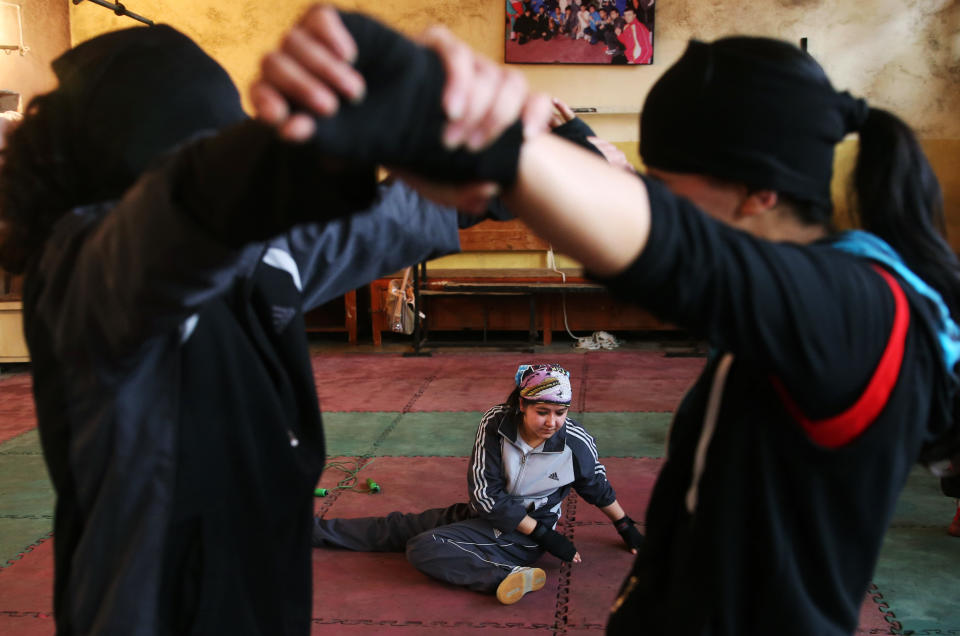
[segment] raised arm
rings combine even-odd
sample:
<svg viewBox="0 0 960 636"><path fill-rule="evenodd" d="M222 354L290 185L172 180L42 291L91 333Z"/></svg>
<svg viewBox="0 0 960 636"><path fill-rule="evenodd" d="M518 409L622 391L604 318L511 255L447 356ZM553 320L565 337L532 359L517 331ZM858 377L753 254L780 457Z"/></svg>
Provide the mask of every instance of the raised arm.
<svg viewBox="0 0 960 636"><path fill-rule="evenodd" d="M380 277L424 260L459 251L458 215L455 209L428 200L401 181L380 184L378 197L372 206L361 212L325 223L308 224L295 227L284 237L303 278L303 303L305 311Z"/></svg>
<svg viewBox="0 0 960 636"><path fill-rule="evenodd" d="M621 272L636 259L644 247L649 233L650 215L649 201L644 183L634 176L613 167L598 156L550 135L540 135L526 141L522 147L516 184L503 196L506 204L538 234L549 241L559 251L572 256L596 275L609 276Z"/></svg>

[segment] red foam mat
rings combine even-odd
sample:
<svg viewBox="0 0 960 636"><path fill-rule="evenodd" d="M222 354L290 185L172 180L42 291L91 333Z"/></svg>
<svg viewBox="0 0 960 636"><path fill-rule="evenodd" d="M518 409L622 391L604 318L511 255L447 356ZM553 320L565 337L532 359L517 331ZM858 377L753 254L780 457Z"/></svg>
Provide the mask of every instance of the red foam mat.
<svg viewBox="0 0 960 636"><path fill-rule="evenodd" d="M573 540L581 555L582 563L572 565L569 580L567 626L590 629L598 629L605 626L610 607L624 578L630 570L634 557L625 547L622 541L610 524L577 526L573 528Z"/></svg>
<svg viewBox="0 0 960 636"><path fill-rule="evenodd" d="M513 377L519 363L554 362L570 369L574 399L574 409L595 412L626 411L669 411L674 409L703 366L703 358L667 358L662 353L647 351L560 354L556 355L505 353L436 354L428 358L407 358L397 355L362 355L314 356L314 371L322 406L327 411L484 411L492 405L503 401L513 388Z"/></svg>
<svg viewBox="0 0 960 636"><path fill-rule="evenodd" d="M577 410L593 412L651 411L673 411L701 371L706 361L702 358L665 357L661 352L647 351L625 351L621 352L601 352L588 354L586 368L586 386L584 392L584 402Z"/></svg>
<svg viewBox="0 0 960 636"><path fill-rule="evenodd" d="M601 511L577 498L567 503L565 523L572 524L573 537L584 562L569 567L569 575L563 573L559 561L547 554L537 565L547 570L548 582L544 590L529 595L514 606L500 606L494 598L434 581L412 569L401 554L362 554L336 550L315 550L315 608L313 634L343 634L418 633L473 633L477 630L531 629L536 624L547 630L556 621L566 620L567 634L595 634L602 630L610 606L633 559ZM379 495L344 492L331 502L326 517L380 516L394 510L413 511L464 501L467 458L433 457L418 458L380 457L361 472L362 481L369 476L384 487ZM607 458L603 461L623 507L635 520L642 521L662 459L645 458ZM880 608L868 595L862 608L859 633L890 633ZM325 475L324 480L335 483L334 475Z"/></svg>
<svg viewBox="0 0 960 636"><path fill-rule="evenodd" d="M869 591L862 605L859 618L859 624L856 634L890 634L894 633L891 623L885 619L884 611L889 612L887 607L882 608L878 603L873 600L873 594Z"/></svg>
<svg viewBox="0 0 960 636"><path fill-rule="evenodd" d="M47 539L22 556L10 565L0 570L0 616L7 612L53 614L53 540ZM8 634L12 633L0 630L0 633Z"/></svg>
<svg viewBox="0 0 960 636"><path fill-rule="evenodd" d="M32 394L32 378L25 374L8 378L0 381L0 444L36 427L36 416Z"/></svg>
<svg viewBox="0 0 960 636"><path fill-rule="evenodd" d="M40 615L29 613L10 612L8 613L0 612L0 633L9 636L53 636L55 632L55 624L52 616L48 614Z"/></svg>
<svg viewBox="0 0 960 636"><path fill-rule="evenodd" d="M453 633L462 633L453 626L459 624L461 628L483 627L485 623L503 626L509 623L520 625L540 624L547 627L553 623L559 582L559 562L555 559L543 565L547 573L547 583L541 591L529 594L516 604L508 606L501 605L494 596L473 592L467 589L438 582L417 571L407 563L402 553L358 553L335 550L314 550L314 616L320 622L332 625L368 621L370 625L417 622L445 624Z"/></svg>
<svg viewBox="0 0 960 636"><path fill-rule="evenodd" d="M329 411L401 411L409 404L413 411L482 411L506 399L513 387L513 377L519 364L533 362L554 362L568 366L576 383L581 382L584 359L583 354L564 354L542 359L531 354L504 353L494 354L472 353L468 354L439 354L426 358L407 358L390 355L313 356L314 373L322 408ZM579 387L575 384L575 397Z"/></svg>
<svg viewBox="0 0 960 636"><path fill-rule="evenodd" d="M323 376L317 378L317 388L321 409L325 411L344 412L377 412L402 411L417 395L426 381L426 376L412 375L401 372L393 373L388 370L373 368L374 360L368 360L371 367L369 376L361 378L345 378L327 379Z"/></svg>
<svg viewBox="0 0 960 636"><path fill-rule="evenodd" d="M325 619L315 619L310 636L383 636L387 635L410 636L441 634L457 636L464 634L500 634L509 633L514 630L534 634L554 634L552 626L539 626L526 623L498 623L487 621L482 625L464 620L450 622L441 620L417 621L332 620ZM599 632L594 631L591 636L598 636Z"/></svg>
<svg viewBox="0 0 960 636"><path fill-rule="evenodd" d="M660 458L624 458L606 457L601 460L606 469L607 478L616 492L618 501L628 515L641 524L644 519L654 484L664 460ZM609 520L598 508L578 499L572 520L577 523L588 523L593 522L609 524ZM620 540L610 525L610 536Z"/></svg>
<svg viewBox="0 0 960 636"><path fill-rule="evenodd" d="M511 606L501 606L493 597L437 582L414 570L401 554L369 554L335 550L314 550L314 635L428 633L453 634L511 630L548 630L557 621L565 620L568 634L596 634L602 629L609 606L632 560L601 513L582 501L576 501L572 512L573 537L584 559L564 572L556 558L545 556L538 565L547 570L547 586ZM385 484L381 494L340 493L329 512L346 516L377 515L394 509L411 510L453 503L465 487L455 484L464 475L466 458L379 458L362 472ZM48 636L52 634L52 540L46 540L0 572L0 633L11 636ZM659 460L611 458L606 461L608 472L617 483L619 498L631 514L641 516ZM882 610L868 595L861 610L859 634L890 634L890 624L884 619Z"/></svg>
<svg viewBox="0 0 960 636"><path fill-rule="evenodd" d="M476 411L483 412L494 405L504 402L510 394L514 387L512 379L491 375L485 380L461 377L440 377L433 380L412 407L413 412L433 412L440 411L451 412Z"/></svg>
<svg viewBox="0 0 960 636"><path fill-rule="evenodd" d="M505 379L497 375L488 375L486 379L453 377L440 377L432 381L412 407L411 411L424 412L443 412L485 411L492 406L505 401L515 387L512 376ZM573 397L573 409L577 408L581 393L582 379L572 379L571 386Z"/></svg>
<svg viewBox="0 0 960 636"><path fill-rule="evenodd" d="M376 494L347 491L338 492L335 499L328 501L323 498L316 498L317 510L328 509L324 516L329 518L340 517L381 516L394 511L413 512L468 501L466 474L469 459L461 457L378 457L359 472L360 484L365 485L368 477L380 485L381 491ZM345 475L337 470L326 470L320 481L320 487L333 488Z"/></svg>
<svg viewBox="0 0 960 636"><path fill-rule="evenodd" d="M547 571L548 580L544 589L511 606L503 606L493 597L430 579L410 566L402 553L370 554L321 549L314 551L315 577L315 634L341 634L343 627L352 627L354 633L381 633L378 629L406 627L461 633L478 629L505 629L511 624L518 626L542 625L544 630L553 624L560 579L560 562L554 559L540 565ZM350 517L383 515L394 510L409 512L466 501L467 494L466 477L468 458L446 457L378 457L360 472L361 484L369 477L381 484L381 493L373 495L342 491L329 506L325 517ZM337 476L326 473L321 482L336 483ZM337 604L323 602L328 598L338 598ZM318 507L325 505L321 498Z"/></svg>

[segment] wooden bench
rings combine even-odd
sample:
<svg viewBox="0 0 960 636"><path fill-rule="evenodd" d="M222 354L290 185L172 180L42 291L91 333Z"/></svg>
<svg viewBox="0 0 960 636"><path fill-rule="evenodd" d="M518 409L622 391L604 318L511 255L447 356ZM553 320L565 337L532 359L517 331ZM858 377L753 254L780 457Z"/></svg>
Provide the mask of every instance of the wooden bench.
<svg viewBox="0 0 960 636"><path fill-rule="evenodd" d="M546 267L487 267L453 268L444 265L421 263L415 270L414 287L418 310L426 314L426 319L416 324L420 329L413 337L414 351L419 352L431 331L480 330L482 338L479 344L502 344L488 341L488 331L527 331L529 345L535 344L541 332L543 345L551 345L553 328L564 329L564 314L575 315L581 329L670 329L639 308L614 301L602 286L586 279L581 268L560 269L563 274ZM483 253L530 252L536 254L534 260L541 260L550 246L519 221L505 222L487 221L460 232L461 250L483 259ZM402 278L401 272L371 283L371 319L374 345L382 344L382 332L390 330L386 302L390 280ZM588 304L579 300L585 293L595 295ZM469 344L462 339L454 343L432 343L437 344Z"/></svg>
<svg viewBox="0 0 960 636"><path fill-rule="evenodd" d="M479 268L450 268L429 266L425 261L414 268L412 279L417 310L428 314L425 321L417 321L413 347L418 351L431 327L482 330L485 342L487 332L491 327L489 303L458 303L455 317L435 314L434 309L442 310L443 304L430 301L445 296L451 297L496 299L495 313L499 313L492 326L505 330L526 329L532 342L536 340L537 333L542 327L546 342L550 341L550 329L544 325L543 311L538 311L534 292L541 285L555 284L561 281L560 275L546 268L487 267ZM460 232L461 253L545 252L550 246L531 232L518 220L504 222L486 221ZM382 332L390 330L387 302L390 280L402 278L402 272L371 283L371 317L374 345L382 344ZM581 276L577 282L588 284ZM526 301L522 309L518 301Z"/></svg>
<svg viewBox="0 0 960 636"><path fill-rule="evenodd" d="M418 275L414 277L415 312L422 312L429 316L435 299L454 296L486 298L502 309L505 300L510 297L527 302L527 322L528 346L537 345L538 333L542 332L542 344L547 345L552 343L553 320L553 307L549 296L568 293L605 293L605 288L601 285L586 281L578 269L565 269L566 283L562 274L549 269L517 269L429 270L424 262L418 268ZM426 319L417 322L413 338L414 351L419 352L429 341L430 321ZM482 338L479 344L502 344L497 341L490 341L486 335L491 329L488 307L484 305L482 311ZM519 318L525 314L515 307L512 313Z"/></svg>
<svg viewBox="0 0 960 636"><path fill-rule="evenodd" d="M22 302L18 296L0 296L0 364L26 362L30 359L23 331L22 308Z"/></svg>

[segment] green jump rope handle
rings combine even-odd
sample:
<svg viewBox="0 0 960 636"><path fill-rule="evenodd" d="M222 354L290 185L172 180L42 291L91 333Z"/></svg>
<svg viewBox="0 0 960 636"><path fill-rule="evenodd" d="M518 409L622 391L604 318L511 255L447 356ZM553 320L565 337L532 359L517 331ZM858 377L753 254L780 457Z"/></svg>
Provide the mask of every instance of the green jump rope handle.
<svg viewBox="0 0 960 636"><path fill-rule="evenodd" d="M376 493L380 492L380 486L374 481L369 477L366 482L368 488L371 493Z"/></svg>
<svg viewBox="0 0 960 636"><path fill-rule="evenodd" d="M326 497L329 493L328 489L324 488L316 488L314 492L314 495L318 497Z"/></svg>

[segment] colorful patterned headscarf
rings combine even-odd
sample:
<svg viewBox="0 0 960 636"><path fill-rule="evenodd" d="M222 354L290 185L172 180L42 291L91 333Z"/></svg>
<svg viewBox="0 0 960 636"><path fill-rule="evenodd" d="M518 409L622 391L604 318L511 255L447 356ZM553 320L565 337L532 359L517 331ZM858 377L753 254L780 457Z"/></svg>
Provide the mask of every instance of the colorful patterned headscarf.
<svg viewBox="0 0 960 636"><path fill-rule="evenodd" d="M514 381L520 389L520 396L524 399L534 402L542 402L558 404L570 404L572 395L569 372L558 365L542 364L538 365L519 365Z"/></svg>

